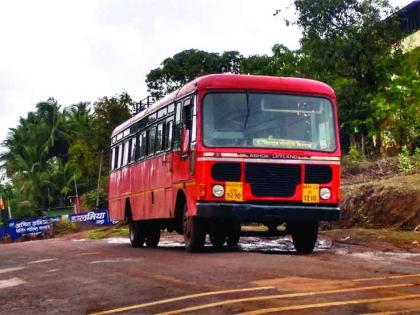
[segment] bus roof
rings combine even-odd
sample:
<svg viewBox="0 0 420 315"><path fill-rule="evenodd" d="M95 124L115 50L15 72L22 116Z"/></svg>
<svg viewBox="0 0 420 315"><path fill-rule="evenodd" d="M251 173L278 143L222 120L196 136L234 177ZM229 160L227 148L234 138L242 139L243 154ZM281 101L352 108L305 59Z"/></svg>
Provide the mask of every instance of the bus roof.
<svg viewBox="0 0 420 315"><path fill-rule="evenodd" d="M258 90L269 91L288 92L323 95L335 98L334 90L326 84L315 80L291 77L260 76L254 75L220 74L212 74L199 77L188 83L179 89L167 95L148 108L137 114L127 121L116 127L112 133L113 136L122 131L134 123L138 121L162 107L197 90L249 90L254 91Z"/></svg>

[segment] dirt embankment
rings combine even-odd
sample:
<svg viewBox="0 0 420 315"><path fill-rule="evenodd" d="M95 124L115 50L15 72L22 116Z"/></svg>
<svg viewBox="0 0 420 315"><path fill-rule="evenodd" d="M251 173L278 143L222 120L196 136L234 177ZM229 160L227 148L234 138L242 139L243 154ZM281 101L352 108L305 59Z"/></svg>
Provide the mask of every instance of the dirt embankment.
<svg viewBox="0 0 420 315"><path fill-rule="evenodd" d="M341 204L342 212L341 226L346 227L359 226L373 228L383 228L388 227L405 230L413 230L420 227L420 172L413 172L409 174L403 174L398 172L397 159L382 159L375 162L363 162L355 164L352 167L344 168L342 178L342 185L343 199Z"/></svg>

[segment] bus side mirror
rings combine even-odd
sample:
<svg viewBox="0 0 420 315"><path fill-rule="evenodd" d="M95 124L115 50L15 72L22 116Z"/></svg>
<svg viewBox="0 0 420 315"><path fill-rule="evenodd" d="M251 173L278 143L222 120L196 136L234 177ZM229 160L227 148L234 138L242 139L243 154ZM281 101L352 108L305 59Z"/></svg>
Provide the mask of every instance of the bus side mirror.
<svg viewBox="0 0 420 315"><path fill-rule="evenodd" d="M190 135L190 130L183 126L181 134L182 135L181 140L182 138L181 147L181 153L183 156L188 154L190 145L189 143Z"/></svg>

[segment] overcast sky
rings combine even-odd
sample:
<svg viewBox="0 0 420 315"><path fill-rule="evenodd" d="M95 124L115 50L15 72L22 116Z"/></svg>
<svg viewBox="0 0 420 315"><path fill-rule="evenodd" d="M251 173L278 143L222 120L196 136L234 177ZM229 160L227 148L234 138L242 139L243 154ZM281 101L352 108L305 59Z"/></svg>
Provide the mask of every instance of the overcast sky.
<svg viewBox="0 0 420 315"><path fill-rule="evenodd" d="M293 0L150 0L97 0L39 1L2 0L0 7L0 143L4 140L9 129L17 125L19 116L26 117L28 111L34 110L36 103L54 96L64 107L81 101L94 101L103 96L111 96L126 90L136 101L146 96L145 76L150 70L159 66L163 59L183 50L194 48L214 52L237 50L246 56L252 54L269 54L274 43L281 43L292 49L298 48L299 30L294 27L286 27L281 17L272 15L276 9L283 9L283 17L293 18ZM390 0L393 5L404 6L412 0Z"/></svg>

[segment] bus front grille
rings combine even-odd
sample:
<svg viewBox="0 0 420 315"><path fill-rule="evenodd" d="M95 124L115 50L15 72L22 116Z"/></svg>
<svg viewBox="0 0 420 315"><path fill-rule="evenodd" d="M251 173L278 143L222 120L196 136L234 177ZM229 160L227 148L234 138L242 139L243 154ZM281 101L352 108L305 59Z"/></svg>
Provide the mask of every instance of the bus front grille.
<svg viewBox="0 0 420 315"><path fill-rule="evenodd" d="M331 167L323 165L306 165L305 168L305 183L311 183L322 184L329 183L332 179L332 172Z"/></svg>
<svg viewBox="0 0 420 315"><path fill-rule="evenodd" d="M245 167L246 176L246 182L250 184L252 195L260 197L290 197L294 195L296 189L296 185L301 182L301 166L299 165L271 164L247 163Z"/></svg>
<svg viewBox="0 0 420 315"><path fill-rule="evenodd" d="M227 163L215 163L212 167L212 178L218 181L232 181L239 182L241 179L241 164L239 163L225 162Z"/></svg>

